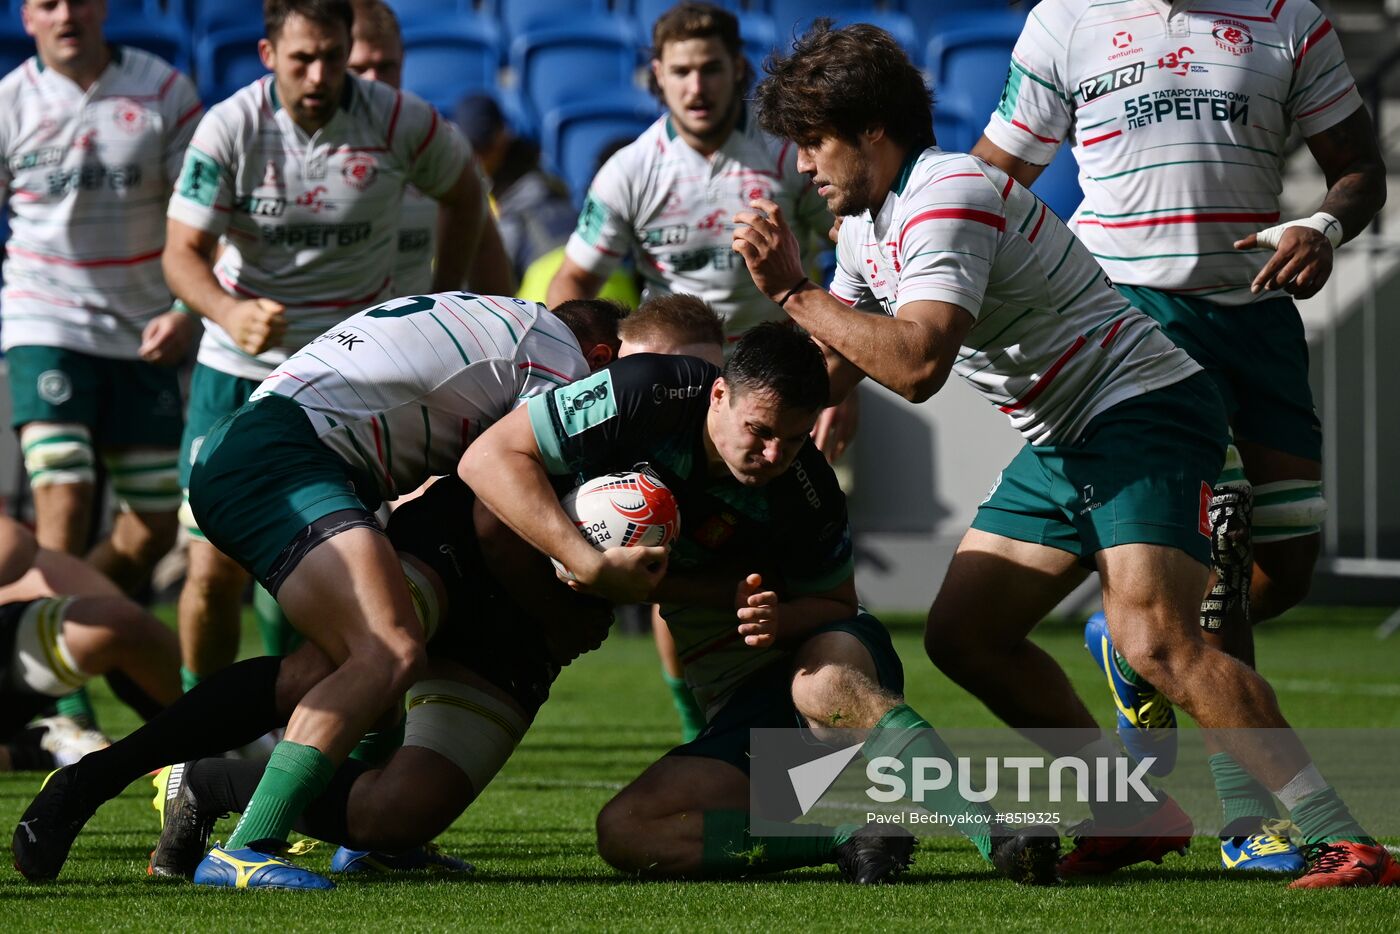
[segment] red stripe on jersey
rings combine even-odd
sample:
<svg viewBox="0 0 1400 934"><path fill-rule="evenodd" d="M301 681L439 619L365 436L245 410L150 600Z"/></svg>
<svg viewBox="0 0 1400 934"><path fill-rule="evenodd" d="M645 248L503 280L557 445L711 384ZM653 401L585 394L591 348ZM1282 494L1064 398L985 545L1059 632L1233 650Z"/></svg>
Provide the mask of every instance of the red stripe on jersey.
<svg viewBox="0 0 1400 934"><path fill-rule="evenodd" d="M383 475L387 489L393 489L393 484L392 479L385 466L382 446L380 429L377 418L371 416L370 421L374 436L377 457L383 470Z"/></svg>
<svg viewBox="0 0 1400 934"><path fill-rule="evenodd" d="M1355 86L1353 82L1342 92L1315 108L1299 114L1298 117L1306 117L1321 112L1339 101L1350 93Z"/></svg>
<svg viewBox="0 0 1400 934"><path fill-rule="evenodd" d="M416 161L418 157L422 154L434 137L438 124L438 119L435 107L432 111L432 120L429 131L422 142L418 147L413 154L412 159Z"/></svg>
<svg viewBox="0 0 1400 934"><path fill-rule="evenodd" d="M1106 348L1110 342L1114 339L1126 318L1120 318L1113 326L1100 344L1100 348Z"/></svg>
<svg viewBox="0 0 1400 934"><path fill-rule="evenodd" d="M1008 175L1007 182L1001 193L1001 197L1006 201L1014 185L1014 178Z"/></svg>
<svg viewBox="0 0 1400 934"><path fill-rule="evenodd" d="M1040 215L1032 231L1027 239L1027 243L1033 243L1042 225L1047 213L1047 206L1042 202Z"/></svg>
<svg viewBox="0 0 1400 934"><path fill-rule="evenodd" d="M1050 385L1070 359L1082 349L1086 343L1085 337L1080 335L1074 343L1031 388L1024 397L1012 404L1000 407L1000 411L1009 414L1031 404Z"/></svg>
<svg viewBox="0 0 1400 934"><path fill-rule="evenodd" d="M386 145L391 147L402 103L402 93L397 91L395 103L386 136Z"/></svg>
<svg viewBox="0 0 1400 934"><path fill-rule="evenodd" d="M527 361L522 363L518 364L518 368L523 370L536 369L559 377L567 382L573 382L573 377L533 361Z"/></svg>
<svg viewBox="0 0 1400 934"><path fill-rule="evenodd" d="M193 117L199 114L202 110L202 104L197 102L178 118L176 126L182 126Z"/></svg>
<svg viewBox="0 0 1400 934"><path fill-rule="evenodd" d="M949 179L964 177L986 178L981 172L975 172L973 173L955 173L939 177L929 182L930 186Z"/></svg>
<svg viewBox="0 0 1400 934"><path fill-rule="evenodd" d="M1274 16L1265 17L1241 15L1237 13L1207 10L1192 10L1192 12L1202 15L1207 15L1220 16L1243 21L1256 22L1273 22Z"/></svg>
<svg viewBox="0 0 1400 934"><path fill-rule="evenodd" d="M1332 31L1332 23L1324 19L1323 24L1304 40L1303 44L1294 62L1294 71L1298 69L1303 59L1312 48L1323 38Z"/></svg>
<svg viewBox="0 0 1400 934"><path fill-rule="evenodd" d="M1227 222L1260 222L1273 223L1279 219L1279 212L1204 212L1198 213L1148 218L1125 221L1104 221L1096 219L1081 219L1077 222L1082 225L1099 226L1105 228L1122 228L1145 227L1192 223Z"/></svg>
<svg viewBox="0 0 1400 934"><path fill-rule="evenodd" d="M1277 2L1270 12L1271 17L1276 20L1279 14L1287 1L1288 0L1279 0Z"/></svg>
<svg viewBox="0 0 1400 934"><path fill-rule="evenodd" d="M909 230L921 223L932 220L946 219L969 220L984 224L1004 233L1005 227L1005 218L992 213L964 208L944 208L925 211L914 216L903 227L899 236L899 251L903 254L903 241Z"/></svg>
<svg viewBox="0 0 1400 934"><path fill-rule="evenodd" d="M92 259L88 260L75 260L62 257L34 252L10 244L8 248L9 253L46 264L63 266L73 268L84 268L137 265L159 259L163 251L157 250L129 257Z"/></svg>
<svg viewBox="0 0 1400 934"><path fill-rule="evenodd" d="M1012 125L1028 133L1038 140L1048 144L1054 144L1060 142L1056 139L1042 136L1036 133L1029 127L1018 120L1011 120Z"/></svg>
<svg viewBox="0 0 1400 934"><path fill-rule="evenodd" d="M1121 130L1116 130L1106 134L1088 139L1084 141L1083 146L1087 147L1112 138L1123 135Z"/></svg>
<svg viewBox="0 0 1400 934"><path fill-rule="evenodd" d="M158 90L157 95L157 99L163 99L177 78L178 73L172 70L171 74L167 78Z"/></svg>
<svg viewBox="0 0 1400 934"><path fill-rule="evenodd" d="M857 302L853 299L847 299L834 292L829 292L830 295L837 300L848 306L854 306Z"/></svg>
<svg viewBox="0 0 1400 934"><path fill-rule="evenodd" d="M481 297L493 305L505 312L518 324L523 325L525 322L511 309L501 304L492 297L483 295Z"/></svg>
<svg viewBox="0 0 1400 934"><path fill-rule="evenodd" d="M330 404L331 400L324 395L315 385L289 372L279 371L275 371L268 377L279 376L289 378L304 385L310 389L323 399L326 403Z"/></svg>

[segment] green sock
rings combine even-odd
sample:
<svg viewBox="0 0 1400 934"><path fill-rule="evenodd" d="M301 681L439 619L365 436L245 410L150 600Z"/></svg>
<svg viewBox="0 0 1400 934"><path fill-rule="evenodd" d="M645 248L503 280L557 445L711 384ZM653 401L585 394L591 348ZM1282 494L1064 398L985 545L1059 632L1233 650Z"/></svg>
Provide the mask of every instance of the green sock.
<svg viewBox="0 0 1400 934"><path fill-rule="evenodd" d="M292 627L275 599L259 584L254 587L253 604L266 654L281 657L288 655L304 641L301 635Z"/></svg>
<svg viewBox="0 0 1400 934"><path fill-rule="evenodd" d="M1235 835L1232 831L1244 829L1247 834L1258 833L1263 820L1276 819L1280 816L1273 797L1268 791L1228 754L1223 752L1211 755L1208 761L1223 811L1222 835Z"/></svg>
<svg viewBox="0 0 1400 934"><path fill-rule="evenodd" d="M1139 687L1150 687L1149 682L1134 670L1122 655L1118 653L1115 648L1113 652L1113 658L1115 665L1122 676L1131 683Z"/></svg>
<svg viewBox="0 0 1400 934"><path fill-rule="evenodd" d="M85 687L80 687L76 691L58 698L55 706L58 714L72 719L85 729L98 729L97 717Z"/></svg>
<svg viewBox="0 0 1400 934"><path fill-rule="evenodd" d="M267 841L284 844L296 819L310 802L324 790L335 771L335 765L313 747L283 740L274 748L263 775L239 822L224 847L229 850L244 848Z"/></svg>
<svg viewBox="0 0 1400 934"><path fill-rule="evenodd" d="M180 669L180 676L183 692L187 693L199 684L203 677L182 665Z"/></svg>
<svg viewBox="0 0 1400 934"><path fill-rule="evenodd" d="M1306 843L1331 843L1343 841L1352 841L1374 846L1377 842L1364 832L1334 788L1328 787L1306 797L1291 810L1290 816L1299 829Z"/></svg>
<svg viewBox="0 0 1400 934"><path fill-rule="evenodd" d="M685 678L673 676L663 670L662 677L671 694L673 702L681 722L682 742L688 743L697 737L706 725L705 716Z"/></svg>
<svg viewBox="0 0 1400 934"><path fill-rule="evenodd" d="M716 810L703 813L703 844L702 869L707 876L773 872L798 867L824 865L832 861L835 848L849 839L856 829L857 825L843 825L836 828L801 825L821 833L799 836L754 836L749 832L750 815L747 811Z"/></svg>
<svg viewBox="0 0 1400 934"><path fill-rule="evenodd" d="M885 756L892 757L903 763L905 775L912 774L914 758L940 758L954 764L957 758L928 723L909 706L900 703L883 716L862 749L862 755L868 760ZM962 815L967 817L956 825L984 858L990 861L992 826L996 811L987 803L965 801L955 788L949 787L925 796L922 806L941 815Z"/></svg>
<svg viewBox="0 0 1400 934"><path fill-rule="evenodd" d="M395 750L401 746L405 735L405 721L401 718L395 727L381 731L369 731L364 735L350 754L350 758L375 766L381 765L388 760Z"/></svg>

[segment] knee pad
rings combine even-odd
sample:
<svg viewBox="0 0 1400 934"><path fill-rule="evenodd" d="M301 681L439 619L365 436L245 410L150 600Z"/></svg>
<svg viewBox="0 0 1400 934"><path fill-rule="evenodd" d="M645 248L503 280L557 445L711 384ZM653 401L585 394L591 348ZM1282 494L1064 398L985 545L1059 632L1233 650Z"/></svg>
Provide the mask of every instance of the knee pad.
<svg viewBox="0 0 1400 934"><path fill-rule="evenodd" d="M178 452L173 450L136 450L111 452L104 455L114 494L121 509L128 512L149 513L173 512L181 506L182 498L179 481Z"/></svg>
<svg viewBox="0 0 1400 934"><path fill-rule="evenodd" d="M1225 459L1221 472L1214 485L1217 491L1224 489L1250 489L1250 484L1245 475L1241 456L1236 446L1231 442L1226 448Z"/></svg>
<svg viewBox="0 0 1400 934"><path fill-rule="evenodd" d="M401 558L400 562L416 614L423 628L425 641L432 638L441 622L442 610L437 591L424 573L410 562Z"/></svg>
<svg viewBox="0 0 1400 934"><path fill-rule="evenodd" d="M442 755L467 774L475 795L479 795L511 755L528 728L529 722L508 703L488 693L458 681L445 679L419 681L409 691L403 745L427 748Z"/></svg>
<svg viewBox="0 0 1400 934"><path fill-rule="evenodd" d="M19 434L26 470L29 475L31 487L81 483L92 484L95 480L95 458L90 431L86 426L78 424L31 423L24 426Z"/></svg>
<svg viewBox="0 0 1400 934"><path fill-rule="evenodd" d="M76 597L36 599L27 605L16 624L14 656L11 669L13 683L24 686L38 694L51 697L62 697L81 687L91 676L78 666L63 636L63 621L69 607Z"/></svg>
<svg viewBox="0 0 1400 934"><path fill-rule="evenodd" d="M1327 512L1327 506L1320 481L1288 480L1254 486L1253 525L1253 539L1256 544L1276 542L1319 534Z"/></svg>

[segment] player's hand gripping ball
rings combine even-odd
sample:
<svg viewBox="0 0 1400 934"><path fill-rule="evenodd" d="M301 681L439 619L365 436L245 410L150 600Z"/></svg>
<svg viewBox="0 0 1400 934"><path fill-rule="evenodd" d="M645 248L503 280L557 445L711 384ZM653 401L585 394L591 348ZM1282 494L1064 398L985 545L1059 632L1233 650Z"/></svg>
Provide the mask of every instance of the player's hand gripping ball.
<svg viewBox="0 0 1400 934"><path fill-rule="evenodd" d="M587 480L561 498L561 507L586 539L599 550L633 546L668 546L679 533L680 517L674 496L659 478L648 472L622 471ZM566 577L569 572L557 561L553 561L556 570Z"/></svg>

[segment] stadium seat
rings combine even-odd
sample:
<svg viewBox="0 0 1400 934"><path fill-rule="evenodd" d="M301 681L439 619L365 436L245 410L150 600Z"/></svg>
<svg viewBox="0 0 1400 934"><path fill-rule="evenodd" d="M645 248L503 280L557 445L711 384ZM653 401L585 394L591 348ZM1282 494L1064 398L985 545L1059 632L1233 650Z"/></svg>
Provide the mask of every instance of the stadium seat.
<svg viewBox="0 0 1400 934"><path fill-rule="evenodd" d="M877 5L875 0L823 0L819 3L814 3L810 0L767 0L764 10L773 18L780 35L790 34L794 26L799 23L806 24L816 15L844 18L857 22L860 17L856 15L873 12ZM932 5L931 0L919 0L926 4ZM756 4L750 3L750 8L754 8Z"/></svg>
<svg viewBox="0 0 1400 934"><path fill-rule="evenodd" d="M621 138L632 140L653 123L662 111L657 99L639 91L572 101L558 105L544 116L542 139L544 153L569 186L576 203L580 204L595 172L598 154L611 143Z"/></svg>
<svg viewBox="0 0 1400 934"><path fill-rule="evenodd" d="M741 38L745 53L755 70L756 77L761 76L762 72L763 62L779 44L779 34L771 17L763 13L752 12L738 14ZM784 34L782 46L786 49L790 44L790 35Z"/></svg>
<svg viewBox="0 0 1400 934"><path fill-rule="evenodd" d="M267 73L259 57L257 43L265 32L261 20L256 23L218 30L199 39L195 47L195 57L197 81L201 98L207 108L229 96L238 89Z"/></svg>
<svg viewBox="0 0 1400 934"><path fill-rule="evenodd" d="M1050 164L1032 186L1032 190L1063 220L1068 221L1084 198L1079 182L1077 162L1068 145L1063 145Z"/></svg>
<svg viewBox="0 0 1400 934"><path fill-rule="evenodd" d="M637 30L630 19L610 17L532 30L516 37L511 46L510 63L523 94L539 114L546 113L559 103L612 88L634 87L638 58Z"/></svg>
<svg viewBox="0 0 1400 934"><path fill-rule="evenodd" d="M917 62L923 50L920 35L912 18L904 13L895 11L868 9L842 11L823 15L830 15L838 27L849 25L855 23L868 23L887 30L913 61ZM798 35L805 33L812 23L813 16L807 16L797 21L796 30Z"/></svg>
<svg viewBox="0 0 1400 934"><path fill-rule="evenodd" d="M193 5L193 21L196 44L209 33L234 27L249 27L255 23L261 32L263 21L262 0L189 0ZM201 82L207 79L201 76Z"/></svg>
<svg viewBox="0 0 1400 934"><path fill-rule="evenodd" d="M484 0L480 12L495 14L510 40L514 40L526 31L563 24L576 25L587 23L599 18L610 18L608 0Z"/></svg>
<svg viewBox="0 0 1400 934"><path fill-rule="evenodd" d="M972 17L958 20L959 26L934 34L928 44L926 62L935 98L935 113L942 111L944 121L960 121L963 126L964 139L943 143L944 148L965 150L974 143L998 103L1008 72L1011 52L1024 21L1019 13L987 17Z"/></svg>
<svg viewBox="0 0 1400 934"><path fill-rule="evenodd" d="M956 28L977 17L1004 18L1013 17L1023 22L1030 7L1034 5L1035 0L959 0L955 2L932 2L928 0L898 0L885 6L903 12L913 20L917 34L924 38L930 38L948 28Z"/></svg>
<svg viewBox="0 0 1400 934"><path fill-rule="evenodd" d="M423 25L433 22L451 21L461 18L490 21L491 17L479 17L474 15L474 9L471 0L388 0L388 4L396 14L403 28L407 28L410 24Z"/></svg>
<svg viewBox="0 0 1400 934"><path fill-rule="evenodd" d="M187 29L172 19L148 19L144 21L139 17L120 17L110 15L103 32L109 41L138 48L156 55L187 75L191 72L192 59Z"/></svg>
<svg viewBox="0 0 1400 934"><path fill-rule="evenodd" d="M426 99L445 114L451 114L456 102L468 91L495 86L502 59L502 48L498 26L485 17L442 17L432 24L422 19L406 20L403 29L404 50L403 87Z"/></svg>

